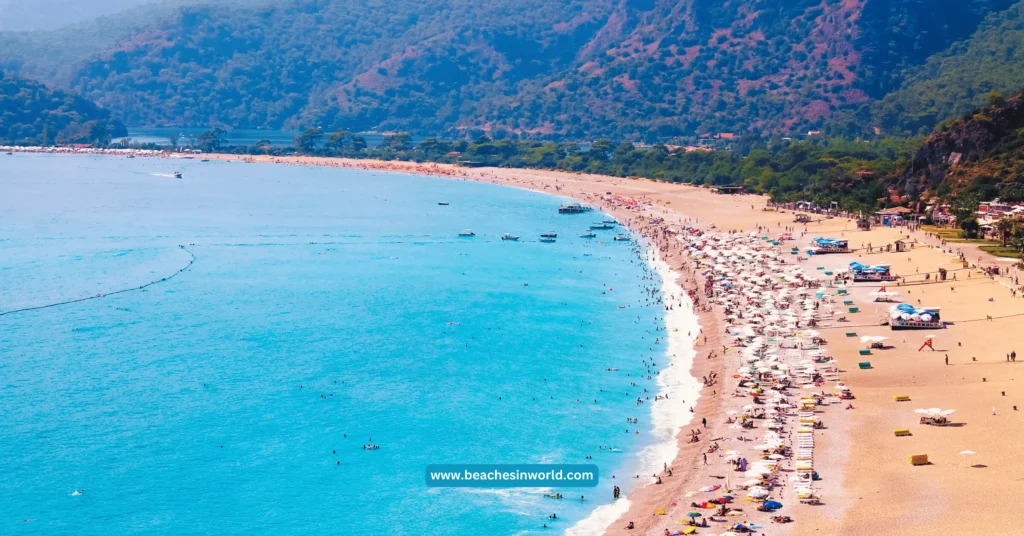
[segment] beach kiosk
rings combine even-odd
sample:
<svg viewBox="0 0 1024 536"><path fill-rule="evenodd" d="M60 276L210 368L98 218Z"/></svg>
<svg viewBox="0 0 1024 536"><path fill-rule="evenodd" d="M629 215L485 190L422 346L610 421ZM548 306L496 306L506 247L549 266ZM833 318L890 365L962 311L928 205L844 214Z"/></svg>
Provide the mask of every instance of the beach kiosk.
<svg viewBox="0 0 1024 536"><path fill-rule="evenodd" d="M865 265L858 262L850 262L849 269L854 282L876 282L893 281L898 278L890 272L890 266L887 264L880 264L875 266Z"/></svg>
<svg viewBox="0 0 1024 536"><path fill-rule="evenodd" d="M809 253L817 255L839 253L849 253L848 241L844 239L822 238L813 238L813 246Z"/></svg>
<svg viewBox="0 0 1024 536"><path fill-rule="evenodd" d="M889 312L889 323L892 330L929 329L944 329L944 323L940 318L940 307L927 307L920 309L916 309L912 306L906 303L892 306Z"/></svg>

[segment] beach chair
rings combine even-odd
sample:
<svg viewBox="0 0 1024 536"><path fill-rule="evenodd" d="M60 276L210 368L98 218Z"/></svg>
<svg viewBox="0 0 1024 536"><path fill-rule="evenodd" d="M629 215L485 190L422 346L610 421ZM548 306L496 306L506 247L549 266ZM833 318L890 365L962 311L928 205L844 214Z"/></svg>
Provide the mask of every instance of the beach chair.
<svg viewBox="0 0 1024 536"><path fill-rule="evenodd" d="M895 429L894 432L894 436L899 437L910 436L911 434L910 430L906 428L902 428L900 429Z"/></svg>
<svg viewBox="0 0 1024 536"><path fill-rule="evenodd" d="M859 362L858 365L859 369L871 369L873 368L871 362L867 361L863 362Z"/></svg>
<svg viewBox="0 0 1024 536"><path fill-rule="evenodd" d="M870 349L861 349L859 350L858 350L860 355L873 355Z"/></svg>
<svg viewBox="0 0 1024 536"><path fill-rule="evenodd" d="M846 332L845 335L847 337L856 337L858 333L854 332Z"/></svg>
<svg viewBox="0 0 1024 536"><path fill-rule="evenodd" d="M855 307L851 307L848 309L849 313L860 313L859 308Z"/></svg>
<svg viewBox="0 0 1024 536"><path fill-rule="evenodd" d="M850 306L854 304L854 302L850 300L844 300L843 304L847 306Z"/></svg>
<svg viewBox="0 0 1024 536"><path fill-rule="evenodd" d="M911 455L909 458L910 464L916 466L921 465L925 465L929 464L928 458L928 454L920 454L916 455Z"/></svg>
<svg viewBox="0 0 1024 536"><path fill-rule="evenodd" d="M911 399L909 395L893 395L893 400L897 402L902 402L911 401Z"/></svg>

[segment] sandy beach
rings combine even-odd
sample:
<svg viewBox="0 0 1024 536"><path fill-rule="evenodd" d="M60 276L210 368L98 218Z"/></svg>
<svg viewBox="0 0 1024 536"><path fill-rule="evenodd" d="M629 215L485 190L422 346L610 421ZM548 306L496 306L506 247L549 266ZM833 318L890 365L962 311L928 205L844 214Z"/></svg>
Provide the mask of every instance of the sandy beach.
<svg viewBox="0 0 1024 536"><path fill-rule="evenodd" d="M202 156L213 160L354 168L373 171L424 174L514 186L572 198L604 209L641 236L674 271L677 285L693 294L702 332L696 338L691 375L696 379L716 377L701 389L699 401L687 400L677 439L678 454L655 473L640 476L641 484L628 494L629 507L607 526L605 534L671 534L686 529L692 505L729 494L728 514L692 533L722 535L739 523L757 534L909 534L957 532L963 534L1024 534L1024 516L1013 505L1024 486L1020 443L1024 437L1024 397L1016 388L1024 357L1024 334L1013 329L1024 322L1024 305L1011 261L994 259L972 248L943 243L921 231L882 227L860 232L853 220L813 215L810 223L794 223L793 212L769 210L764 197L715 195L707 189L643 180L523 169L463 168L449 165L301 157ZM771 261L813 279L792 284L792 293L827 286L827 296L802 301L805 311L828 319L817 326L798 325L797 330L817 330L815 350L790 357L822 356L821 380L805 391L792 385L764 408L781 407L774 418L754 418L754 429L740 429L740 408L751 404L751 390L737 384L737 370L747 365L753 337L738 336L749 317L727 319L726 307L704 295L710 245L704 251L704 265L696 262L692 242L735 243L753 252L763 240L727 231L742 230L778 240L789 229L791 238L781 240L776 252L736 263L744 272L727 276L737 281L758 270L776 285L782 272L763 274ZM762 512L740 487L750 476L735 470L738 457L757 463L755 443L774 421L786 446L777 461L765 456L767 498L784 504L776 512ZM940 307L945 329L894 331L882 324L892 303L877 303L873 294L884 286L913 308ZM898 281L836 284L831 280L854 261L870 265L889 264ZM807 256L814 236L849 240L850 253ZM813 473L798 471L797 441L812 436ZM922 409L953 410L945 427L921 424ZM807 417L785 406L820 391L820 398ZM760 373L791 371L781 350L778 363ZM887 337L867 355L860 354L869 347L860 337ZM928 465L911 465L910 455L928 455ZM1008 274L993 276L981 270L995 265ZM898 253L891 245L902 239L910 249ZM939 267L949 271L947 281L937 281ZM701 519L711 518L717 509L704 507ZM793 522L773 523L772 516L788 516ZM811 422L821 422L809 432L799 431ZM933 347L919 349L930 334ZM711 492L697 491L713 484L721 487ZM691 442L691 430L699 429L698 441ZM689 300L674 300L672 306L684 306ZM871 368L858 368L861 361L871 361ZM797 493L815 498L801 503ZM798 493L806 485L813 493Z"/></svg>

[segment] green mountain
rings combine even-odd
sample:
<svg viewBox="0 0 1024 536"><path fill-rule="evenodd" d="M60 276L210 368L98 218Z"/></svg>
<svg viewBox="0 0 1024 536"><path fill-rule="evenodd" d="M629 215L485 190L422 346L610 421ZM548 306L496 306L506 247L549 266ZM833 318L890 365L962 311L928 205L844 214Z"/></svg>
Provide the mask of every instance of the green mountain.
<svg viewBox="0 0 1024 536"><path fill-rule="evenodd" d="M999 94L990 94L991 105L947 122L936 129L921 146L903 172L896 177L894 185L913 196L939 195L945 198L969 196L981 200L989 200L997 197L1005 201L1024 201L1024 94L1004 100Z"/></svg>
<svg viewBox="0 0 1024 536"><path fill-rule="evenodd" d="M0 34L0 65L82 92L133 124L150 125L297 128L317 125L326 128L400 130L452 136L488 130L495 139L507 136L591 138L602 136L647 141L718 133L795 134L822 127L852 136L881 131L916 132L931 119L974 104L970 93L949 91L942 105L929 104L945 71L932 67L944 58L960 58L971 43L1018 19L1021 7L1010 0L786 0L446 0L234 2L220 0L156 4L56 32ZM1005 69L1005 86L1019 77Z"/></svg>
<svg viewBox="0 0 1024 536"><path fill-rule="evenodd" d="M938 122L987 104L986 95L992 91L1014 94L1024 89L1024 4L1018 3L1007 10L989 15L970 38L956 43L946 50L928 59L926 63L912 70L902 85L872 107L873 123L883 126L891 134L924 134L931 131Z"/></svg>
<svg viewBox="0 0 1024 536"><path fill-rule="evenodd" d="M111 120L109 112L86 100L58 90L52 90L39 83L8 75L0 70L0 143L23 145L50 145L56 143L108 143L111 138L127 135L126 129L119 121Z"/></svg>

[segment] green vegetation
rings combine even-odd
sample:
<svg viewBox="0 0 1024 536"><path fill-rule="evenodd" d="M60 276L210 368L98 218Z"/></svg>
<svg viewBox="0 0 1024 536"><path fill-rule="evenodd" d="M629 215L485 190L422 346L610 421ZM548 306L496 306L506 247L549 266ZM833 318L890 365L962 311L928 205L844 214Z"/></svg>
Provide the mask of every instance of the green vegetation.
<svg viewBox="0 0 1024 536"><path fill-rule="evenodd" d="M871 112L873 122L895 135L906 134L923 134L932 130L938 122L990 104L989 94L994 91L1015 94L1024 89L1024 3L1017 3L1005 11L990 14L970 38L956 43L943 52L928 59L926 63L913 70L900 87L873 106Z"/></svg>
<svg viewBox="0 0 1024 536"><path fill-rule="evenodd" d="M521 138L589 140L599 136L652 143L719 133L792 135L819 128L839 137L874 137L873 127L900 133L923 133L941 119L977 104L978 97L994 88L1016 93L1015 80L1024 83L1012 30L1020 25L1020 7L1011 0L866 0L862 2L795 0L767 5L751 0L689 0L683 3L651 0L457 0L370 2L331 0L181 0L158 3L59 31L0 34L0 65L79 91L133 124L188 126L221 124L236 128L322 128L326 131L402 130L419 134L471 139L485 133L497 140ZM946 58L963 62L964 68L948 69ZM906 72L915 75L901 87Z"/></svg>
<svg viewBox="0 0 1024 536"><path fill-rule="evenodd" d="M51 90L39 83L7 75L0 70L0 143L19 145L48 145L70 143L87 143L99 146L108 144L113 137L126 135L126 128L118 121L110 119L110 114L87 100L59 91Z"/></svg>

